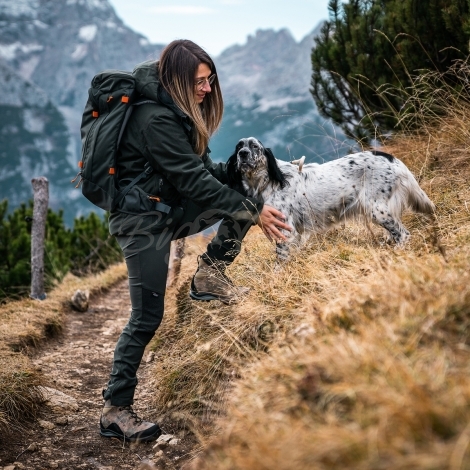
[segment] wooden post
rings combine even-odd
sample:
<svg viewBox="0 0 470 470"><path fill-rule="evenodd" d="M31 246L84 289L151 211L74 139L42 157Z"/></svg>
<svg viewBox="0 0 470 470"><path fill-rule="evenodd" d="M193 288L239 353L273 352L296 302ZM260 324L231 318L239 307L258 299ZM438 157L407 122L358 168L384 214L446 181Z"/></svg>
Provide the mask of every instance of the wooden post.
<svg viewBox="0 0 470 470"><path fill-rule="evenodd" d="M31 298L43 301L46 297L44 286L44 262L45 234L47 215L49 197L48 186L48 180L44 177L32 178L34 198L33 215L31 238Z"/></svg>
<svg viewBox="0 0 470 470"><path fill-rule="evenodd" d="M184 256L185 252L185 238L182 238L172 242L169 264L169 273L167 281L167 287L172 286L178 279L181 268L181 261Z"/></svg>

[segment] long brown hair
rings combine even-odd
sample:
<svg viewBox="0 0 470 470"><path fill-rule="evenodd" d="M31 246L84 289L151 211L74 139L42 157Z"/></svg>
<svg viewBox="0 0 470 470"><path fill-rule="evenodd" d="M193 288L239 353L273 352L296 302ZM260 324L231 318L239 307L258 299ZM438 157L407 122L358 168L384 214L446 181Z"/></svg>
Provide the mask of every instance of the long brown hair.
<svg viewBox="0 0 470 470"><path fill-rule="evenodd" d="M223 100L217 75L211 86L211 93L207 93L202 103L198 104L195 98L195 76L201 63L206 64L211 70L212 75L216 73L216 68L211 58L203 49L190 40L175 40L166 46L161 54L159 62L159 76L161 84L170 95L178 107L193 120L195 128L193 146L197 154L202 155L206 149L210 138L220 125L223 113Z"/></svg>

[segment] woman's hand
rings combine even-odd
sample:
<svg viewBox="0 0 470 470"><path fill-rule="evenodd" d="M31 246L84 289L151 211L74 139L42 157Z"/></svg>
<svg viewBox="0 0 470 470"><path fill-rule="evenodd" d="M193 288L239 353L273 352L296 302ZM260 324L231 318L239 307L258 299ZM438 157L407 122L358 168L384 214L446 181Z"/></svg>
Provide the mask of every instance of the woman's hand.
<svg viewBox="0 0 470 470"><path fill-rule="evenodd" d="M258 220L258 224L263 231L263 232L270 241L286 241L287 237L279 230L281 229L291 231L292 229L290 226L283 222L285 220L285 216L279 211L273 207L268 205L264 205Z"/></svg>

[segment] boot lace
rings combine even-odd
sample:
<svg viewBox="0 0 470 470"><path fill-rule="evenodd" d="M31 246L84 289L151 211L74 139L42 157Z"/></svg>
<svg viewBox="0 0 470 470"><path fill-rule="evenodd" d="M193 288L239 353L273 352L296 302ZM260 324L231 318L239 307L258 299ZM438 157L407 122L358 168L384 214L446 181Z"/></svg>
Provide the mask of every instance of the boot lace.
<svg viewBox="0 0 470 470"><path fill-rule="evenodd" d="M216 277L223 280L226 284L233 287L234 285L233 281L226 275L225 270L225 265L217 263L211 263L210 268L214 270L216 274Z"/></svg>
<svg viewBox="0 0 470 470"><path fill-rule="evenodd" d="M221 278L222 278L225 283L230 286L234 286L233 282L225 273L225 272L220 271L219 270L217 275Z"/></svg>
<svg viewBox="0 0 470 470"><path fill-rule="evenodd" d="M130 405L126 405L128 406L119 407L119 411L125 411L129 413L137 426L143 422L143 419L138 417L136 413L135 413Z"/></svg>

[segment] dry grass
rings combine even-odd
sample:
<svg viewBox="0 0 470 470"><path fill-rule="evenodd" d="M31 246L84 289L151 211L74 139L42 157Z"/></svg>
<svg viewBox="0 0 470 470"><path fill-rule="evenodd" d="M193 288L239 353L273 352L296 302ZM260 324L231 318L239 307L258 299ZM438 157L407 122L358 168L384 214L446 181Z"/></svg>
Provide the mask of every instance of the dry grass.
<svg viewBox="0 0 470 470"><path fill-rule="evenodd" d="M291 469L363 468L368 469L393 468L462 468L469 468L470 458L465 453L470 437L468 433L470 392L469 363L470 290L468 286L468 268L470 249L454 250L447 265L434 256L422 256L419 260L412 254L404 254L398 259L372 263L374 275L357 283L346 286L340 297L323 305L307 308L300 325L283 338L270 355L246 370L231 399L226 419L220 422L221 436L212 443L198 468Z"/></svg>
<svg viewBox="0 0 470 470"><path fill-rule="evenodd" d="M253 293L238 306L226 306L217 302L206 303L189 301L189 283L197 264L196 257L203 252L208 239L194 238L187 245L187 252L182 264L179 284L167 293L166 317L152 345L158 356L155 369L155 407L172 421L182 417L197 430L224 409L227 388L246 366L265 356L274 340L299 326L307 308L319 308L322 303L336 297L362 279L369 279L376 265L393 264L406 253L384 244L385 237L379 228L368 229L362 224L347 226L311 240L310 245L280 269L276 264L274 250L257 227L253 229L245 241L242 253L228 272L237 284L251 286ZM413 245L420 253L443 260L432 241L429 225L425 219L415 216L407 216L406 224L413 230Z"/></svg>
<svg viewBox="0 0 470 470"><path fill-rule="evenodd" d="M111 267L107 270L97 275L81 278L76 277L70 274L66 276L62 283L49 293L47 299L43 301L28 299L10 302L0 306L0 431L5 432L21 424L24 419L34 417L40 401L39 391L35 386L41 383L41 377L35 370L29 359L28 354L43 341L61 331L72 294L78 289L89 290L92 295L107 289L127 275L125 263Z"/></svg>
<svg viewBox="0 0 470 470"><path fill-rule="evenodd" d="M312 239L309 247L280 269L276 268L273 249L256 228L249 233L242 254L229 270L235 282L253 287L248 299L235 307L191 302L187 299L188 281L196 267L196 255L203 252L205 240L193 239L182 269L182 281L167 297L167 316L154 345L158 358L155 373L156 407L174 423L189 426L200 439L202 452L192 466L199 469L319 469L342 468L369 469L470 469L470 365L470 294L468 269L470 258L470 168L470 113L465 102L453 113L451 108L422 127L422 133L397 136L384 148L406 162L437 207L437 232L424 217L408 214L403 219L413 239L404 250L385 245L381 229L354 224ZM435 241L436 232L447 253L445 261Z"/></svg>
<svg viewBox="0 0 470 470"><path fill-rule="evenodd" d="M191 239L187 246L180 276L181 282L167 294L166 318L155 339L153 345L158 357L155 373L157 380L158 393L155 402L161 413L168 413L173 417L183 417L191 422L193 416L201 417L203 422L218 414L230 378L236 375L241 361L250 361L266 350L267 345L274 334L274 325L286 322L290 315L287 309L278 309L273 317L270 305L274 299L267 296L256 300L252 305L249 300L238 306L226 306L218 302L203 303L190 301L188 294L189 290L189 282L197 264L196 256L203 252L207 239L197 237ZM245 266L237 263L232 270L233 277L239 281L239 275L244 272L249 277L243 282L254 285L262 280L255 278L256 268L250 273ZM254 263L270 255L266 246L258 245L254 239L252 258ZM244 258L251 246L248 242ZM298 304L300 297L291 301ZM276 282L271 274L271 282ZM258 253L258 248L265 253Z"/></svg>

